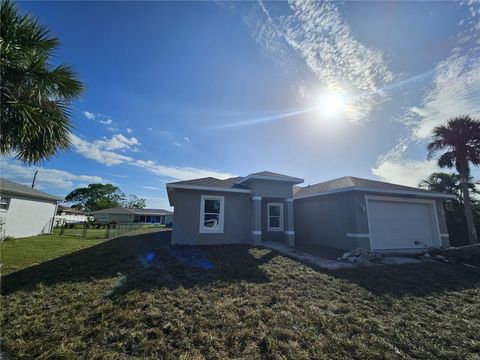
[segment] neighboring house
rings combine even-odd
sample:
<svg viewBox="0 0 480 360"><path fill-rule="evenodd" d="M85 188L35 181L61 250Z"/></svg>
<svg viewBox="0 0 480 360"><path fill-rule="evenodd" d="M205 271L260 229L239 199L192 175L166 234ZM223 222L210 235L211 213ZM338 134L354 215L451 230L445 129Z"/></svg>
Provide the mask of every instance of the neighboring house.
<svg viewBox="0 0 480 360"><path fill-rule="evenodd" d="M1 236L24 237L32 236L51 232L58 202L63 199L46 193L17 183L3 178L0 181L0 221L3 223Z"/></svg>
<svg viewBox="0 0 480 360"><path fill-rule="evenodd" d="M432 247L448 247L449 243L443 205L443 201L454 196L410 187L352 177L346 177L305 187L295 186L304 180L271 172L259 172L247 176L225 179L205 178L166 184L170 205L174 206L175 216L171 243L180 244L210 244L245 243L258 245L266 241L280 241L292 246L296 243L314 244L348 250L360 247L371 250L396 250Z"/></svg>
<svg viewBox="0 0 480 360"><path fill-rule="evenodd" d="M108 223L112 222L121 223L136 223L159 224L170 225L173 221L173 212L161 209L148 209L126 208L121 208L111 208L92 212L95 222Z"/></svg>
<svg viewBox="0 0 480 360"><path fill-rule="evenodd" d="M88 213L80 210L68 207L62 205L58 205L56 214L55 219L55 226L74 223L85 222L92 218Z"/></svg>

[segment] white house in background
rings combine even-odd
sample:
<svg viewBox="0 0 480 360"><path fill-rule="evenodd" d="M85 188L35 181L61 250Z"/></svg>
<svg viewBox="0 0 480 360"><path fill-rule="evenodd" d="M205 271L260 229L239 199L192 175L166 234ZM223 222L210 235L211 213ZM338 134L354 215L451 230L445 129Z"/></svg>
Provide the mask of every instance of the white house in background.
<svg viewBox="0 0 480 360"><path fill-rule="evenodd" d="M57 211L57 203L63 199L58 197L14 182L6 179L0 178L0 207L1 237L7 236L16 237L25 237L48 233L52 233L53 221Z"/></svg>
<svg viewBox="0 0 480 360"><path fill-rule="evenodd" d="M91 216L86 212L76 209L68 207L62 205L58 205L57 212L55 218L55 226L66 224L85 222L94 218Z"/></svg>

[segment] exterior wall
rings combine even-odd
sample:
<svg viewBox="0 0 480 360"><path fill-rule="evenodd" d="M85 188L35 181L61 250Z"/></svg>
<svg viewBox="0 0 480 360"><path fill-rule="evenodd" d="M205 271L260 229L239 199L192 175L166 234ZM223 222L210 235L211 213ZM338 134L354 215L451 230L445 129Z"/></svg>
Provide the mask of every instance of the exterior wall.
<svg viewBox="0 0 480 360"><path fill-rule="evenodd" d="M252 196L256 196L276 198L292 198L293 194L293 188L292 183L279 181L263 180L255 179L250 182L249 186L252 191Z"/></svg>
<svg viewBox="0 0 480 360"><path fill-rule="evenodd" d="M295 239L296 243L301 244L315 244L342 249L350 249L360 246L363 239L346 237L347 232L356 233L357 228L356 224L357 220L354 211L354 198L352 193L340 193L336 194L299 199L294 200L294 217Z"/></svg>
<svg viewBox="0 0 480 360"><path fill-rule="evenodd" d="M106 214L96 213L98 214L93 214L95 222L96 221L102 223L109 223L113 221L117 223L133 223L134 221L134 216L132 213L131 215L127 214ZM105 215L109 216L108 217L106 221L101 217Z"/></svg>
<svg viewBox="0 0 480 360"><path fill-rule="evenodd" d="M261 205L261 224L262 234L261 241L270 241L286 243L285 232L287 229L287 204L285 199L268 198L262 198ZM275 203L283 203L283 231L268 231L268 213L267 204L272 202Z"/></svg>
<svg viewBox="0 0 480 360"><path fill-rule="evenodd" d="M8 210L0 210L0 216L4 221L4 236L20 237L26 237L33 236L45 233L50 233L53 219L56 213L57 203L44 200L25 198L2 193L3 196L11 199Z"/></svg>
<svg viewBox="0 0 480 360"><path fill-rule="evenodd" d="M66 223L67 224L72 223L85 222L89 220L89 216L82 214L74 214L66 212L61 212L60 214L55 216L55 226Z"/></svg>
<svg viewBox="0 0 480 360"><path fill-rule="evenodd" d="M164 224L168 225L169 224L173 224L174 218L174 216L172 215L165 215L164 217L165 219Z"/></svg>
<svg viewBox="0 0 480 360"><path fill-rule="evenodd" d="M309 243L349 250L357 248L371 249L365 195L369 193L359 192L346 192L328 195L294 200L296 241L303 244ZM445 218L443 199L436 200L437 218L441 235L442 247L449 247L448 234ZM389 193L384 196L401 198L405 196L396 196ZM371 195L383 195L378 193L371 193ZM415 199L425 199L419 197Z"/></svg>
<svg viewBox="0 0 480 360"><path fill-rule="evenodd" d="M200 245L213 244L229 244L252 243L252 213L253 205L251 194L243 193L234 193L224 192L175 189L175 202L174 219L172 237L172 244ZM224 229L223 233L199 233L200 219L201 195L207 195L224 196Z"/></svg>

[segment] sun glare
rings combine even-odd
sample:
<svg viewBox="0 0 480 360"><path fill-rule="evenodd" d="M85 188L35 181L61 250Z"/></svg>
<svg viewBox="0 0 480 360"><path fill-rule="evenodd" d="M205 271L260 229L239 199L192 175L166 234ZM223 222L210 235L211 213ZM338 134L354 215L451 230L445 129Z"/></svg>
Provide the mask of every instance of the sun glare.
<svg viewBox="0 0 480 360"><path fill-rule="evenodd" d="M339 92L330 92L320 97L319 108L320 112L325 115L330 117L338 115L344 112L346 104L344 95Z"/></svg>

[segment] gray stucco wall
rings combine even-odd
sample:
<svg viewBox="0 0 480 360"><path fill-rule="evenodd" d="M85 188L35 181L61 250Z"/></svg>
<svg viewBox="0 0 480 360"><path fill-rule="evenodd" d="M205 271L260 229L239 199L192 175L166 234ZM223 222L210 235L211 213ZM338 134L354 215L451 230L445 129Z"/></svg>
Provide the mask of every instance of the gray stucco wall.
<svg viewBox="0 0 480 360"><path fill-rule="evenodd" d="M227 244L252 243L252 211L253 205L250 193L233 193L210 191L206 191L175 189L174 219L172 237L172 244L202 245L209 244ZM224 229L223 233L199 233L201 202L201 195L209 195L224 196Z"/></svg>
<svg viewBox="0 0 480 360"><path fill-rule="evenodd" d="M357 192L346 192L335 194L294 200L296 243L310 243L337 248L349 250L360 247L366 249L370 249L370 239L367 237L348 237L347 233L355 234L359 235L364 234L369 234L365 195L369 193ZM443 200L435 200L440 233L444 234L448 234L445 218ZM443 236L441 239L443 247L449 247L448 237ZM381 196L383 194L375 193L369 195ZM396 195L386 194L384 196L394 197Z"/></svg>
<svg viewBox="0 0 480 360"><path fill-rule="evenodd" d="M271 198L262 198L261 212L262 232L262 241L272 241L285 243L286 239L285 238L285 232L287 228L287 205L285 199ZM268 213L267 204L269 203L279 203L283 204L283 231L268 231Z"/></svg>
<svg viewBox="0 0 480 360"><path fill-rule="evenodd" d="M346 237L347 232L356 232L356 223L357 221L354 210L354 197L352 193L338 193L324 196L300 199L294 200L294 210L295 212L294 223L296 243L301 244L308 244L310 243L342 249L346 249L358 247L363 239L351 238Z"/></svg>
<svg viewBox="0 0 480 360"><path fill-rule="evenodd" d="M279 198L292 198L293 190L292 183L286 182L277 181L263 180L256 179L250 182L249 186L252 190L252 196L257 196Z"/></svg>

